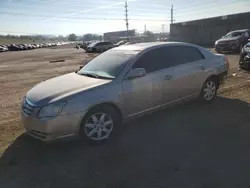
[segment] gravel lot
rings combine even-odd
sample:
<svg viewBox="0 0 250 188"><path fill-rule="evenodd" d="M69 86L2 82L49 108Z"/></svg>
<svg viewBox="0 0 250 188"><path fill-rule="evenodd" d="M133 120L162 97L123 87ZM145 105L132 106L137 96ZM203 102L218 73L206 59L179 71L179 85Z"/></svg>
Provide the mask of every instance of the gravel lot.
<svg viewBox="0 0 250 188"><path fill-rule="evenodd" d="M230 65L230 76L219 92L219 97L213 103L208 105L192 102L174 107L128 123L121 128L120 134L106 144L98 146L89 146L79 141L61 142L45 144L26 135L20 122L19 114L20 102L25 93L35 84L52 77L77 70L79 66L90 60L94 55L67 46L63 48L49 49L39 49L32 51L10 52L0 54L0 82L1 86L0 95L0 156L0 187L7 188L23 187L32 188L78 187L97 188L125 188L129 187L144 188L182 187L189 188L214 188L229 187L250 188L250 152L249 148L250 138L250 74L244 71L237 71L238 55L229 55ZM65 62L55 63L48 63L52 60L65 60ZM232 76L233 72L237 75Z"/></svg>

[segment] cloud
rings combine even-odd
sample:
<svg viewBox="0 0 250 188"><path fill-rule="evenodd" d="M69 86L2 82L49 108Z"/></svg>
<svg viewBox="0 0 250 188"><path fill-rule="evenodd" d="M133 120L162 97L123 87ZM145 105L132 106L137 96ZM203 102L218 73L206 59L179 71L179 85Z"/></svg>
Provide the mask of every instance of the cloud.
<svg viewBox="0 0 250 188"><path fill-rule="evenodd" d="M116 6L124 4L124 1L119 2L115 3L109 5L96 7L91 9L88 9L76 12L66 14L60 15L47 19L46 19L41 22L44 22L60 18L62 18L75 15L79 13L84 13L93 11L101 9L111 8ZM128 0L128 2L132 2L137 0Z"/></svg>

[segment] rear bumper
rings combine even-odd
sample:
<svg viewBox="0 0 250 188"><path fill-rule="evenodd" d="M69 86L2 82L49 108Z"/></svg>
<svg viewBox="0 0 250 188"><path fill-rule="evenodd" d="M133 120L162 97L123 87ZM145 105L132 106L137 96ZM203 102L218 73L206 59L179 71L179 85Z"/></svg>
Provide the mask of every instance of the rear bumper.
<svg viewBox="0 0 250 188"><path fill-rule="evenodd" d="M217 76L219 76L219 83L222 84L224 83L227 78L228 72L226 71L222 73L221 73Z"/></svg>
<svg viewBox="0 0 250 188"><path fill-rule="evenodd" d="M239 67L241 68L250 69L250 61L243 61L239 62Z"/></svg>

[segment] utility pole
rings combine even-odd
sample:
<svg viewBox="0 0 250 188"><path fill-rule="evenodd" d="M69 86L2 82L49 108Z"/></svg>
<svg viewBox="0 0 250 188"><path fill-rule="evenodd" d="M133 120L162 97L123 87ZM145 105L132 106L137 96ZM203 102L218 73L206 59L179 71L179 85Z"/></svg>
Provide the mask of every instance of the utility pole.
<svg viewBox="0 0 250 188"><path fill-rule="evenodd" d="M127 34L126 32L127 36L127 40L129 40L129 35L128 34L129 30L128 32L129 28L128 17L128 5L126 0L125 2L125 16L126 26Z"/></svg>
<svg viewBox="0 0 250 188"><path fill-rule="evenodd" d="M170 19L171 23L172 24L173 24L173 20L174 22L173 17L173 5L171 5L171 21Z"/></svg>
<svg viewBox="0 0 250 188"><path fill-rule="evenodd" d="M144 26L144 33L146 33L147 32L146 23Z"/></svg>
<svg viewBox="0 0 250 188"><path fill-rule="evenodd" d="M162 26L162 33L164 33L164 30L165 24L160 25Z"/></svg>

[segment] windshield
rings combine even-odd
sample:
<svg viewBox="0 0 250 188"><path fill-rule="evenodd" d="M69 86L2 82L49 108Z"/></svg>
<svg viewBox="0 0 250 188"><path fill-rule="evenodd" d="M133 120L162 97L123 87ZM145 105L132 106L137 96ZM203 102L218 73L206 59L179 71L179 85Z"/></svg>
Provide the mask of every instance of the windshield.
<svg viewBox="0 0 250 188"><path fill-rule="evenodd" d="M117 45L121 45L125 43L124 41L121 41L116 44Z"/></svg>
<svg viewBox="0 0 250 188"><path fill-rule="evenodd" d="M227 34L224 38L230 38L240 36L245 32L231 32Z"/></svg>
<svg viewBox="0 0 250 188"><path fill-rule="evenodd" d="M92 43L88 46L91 47L95 46L98 42L95 42L93 43Z"/></svg>
<svg viewBox="0 0 250 188"><path fill-rule="evenodd" d="M91 61L79 71L78 70L78 74L87 74L91 73L95 75L96 76L111 78L111 79L116 77L124 67L125 66L127 61L129 60L137 54L137 52L133 51L116 51L112 50L104 53L95 58Z"/></svg>

